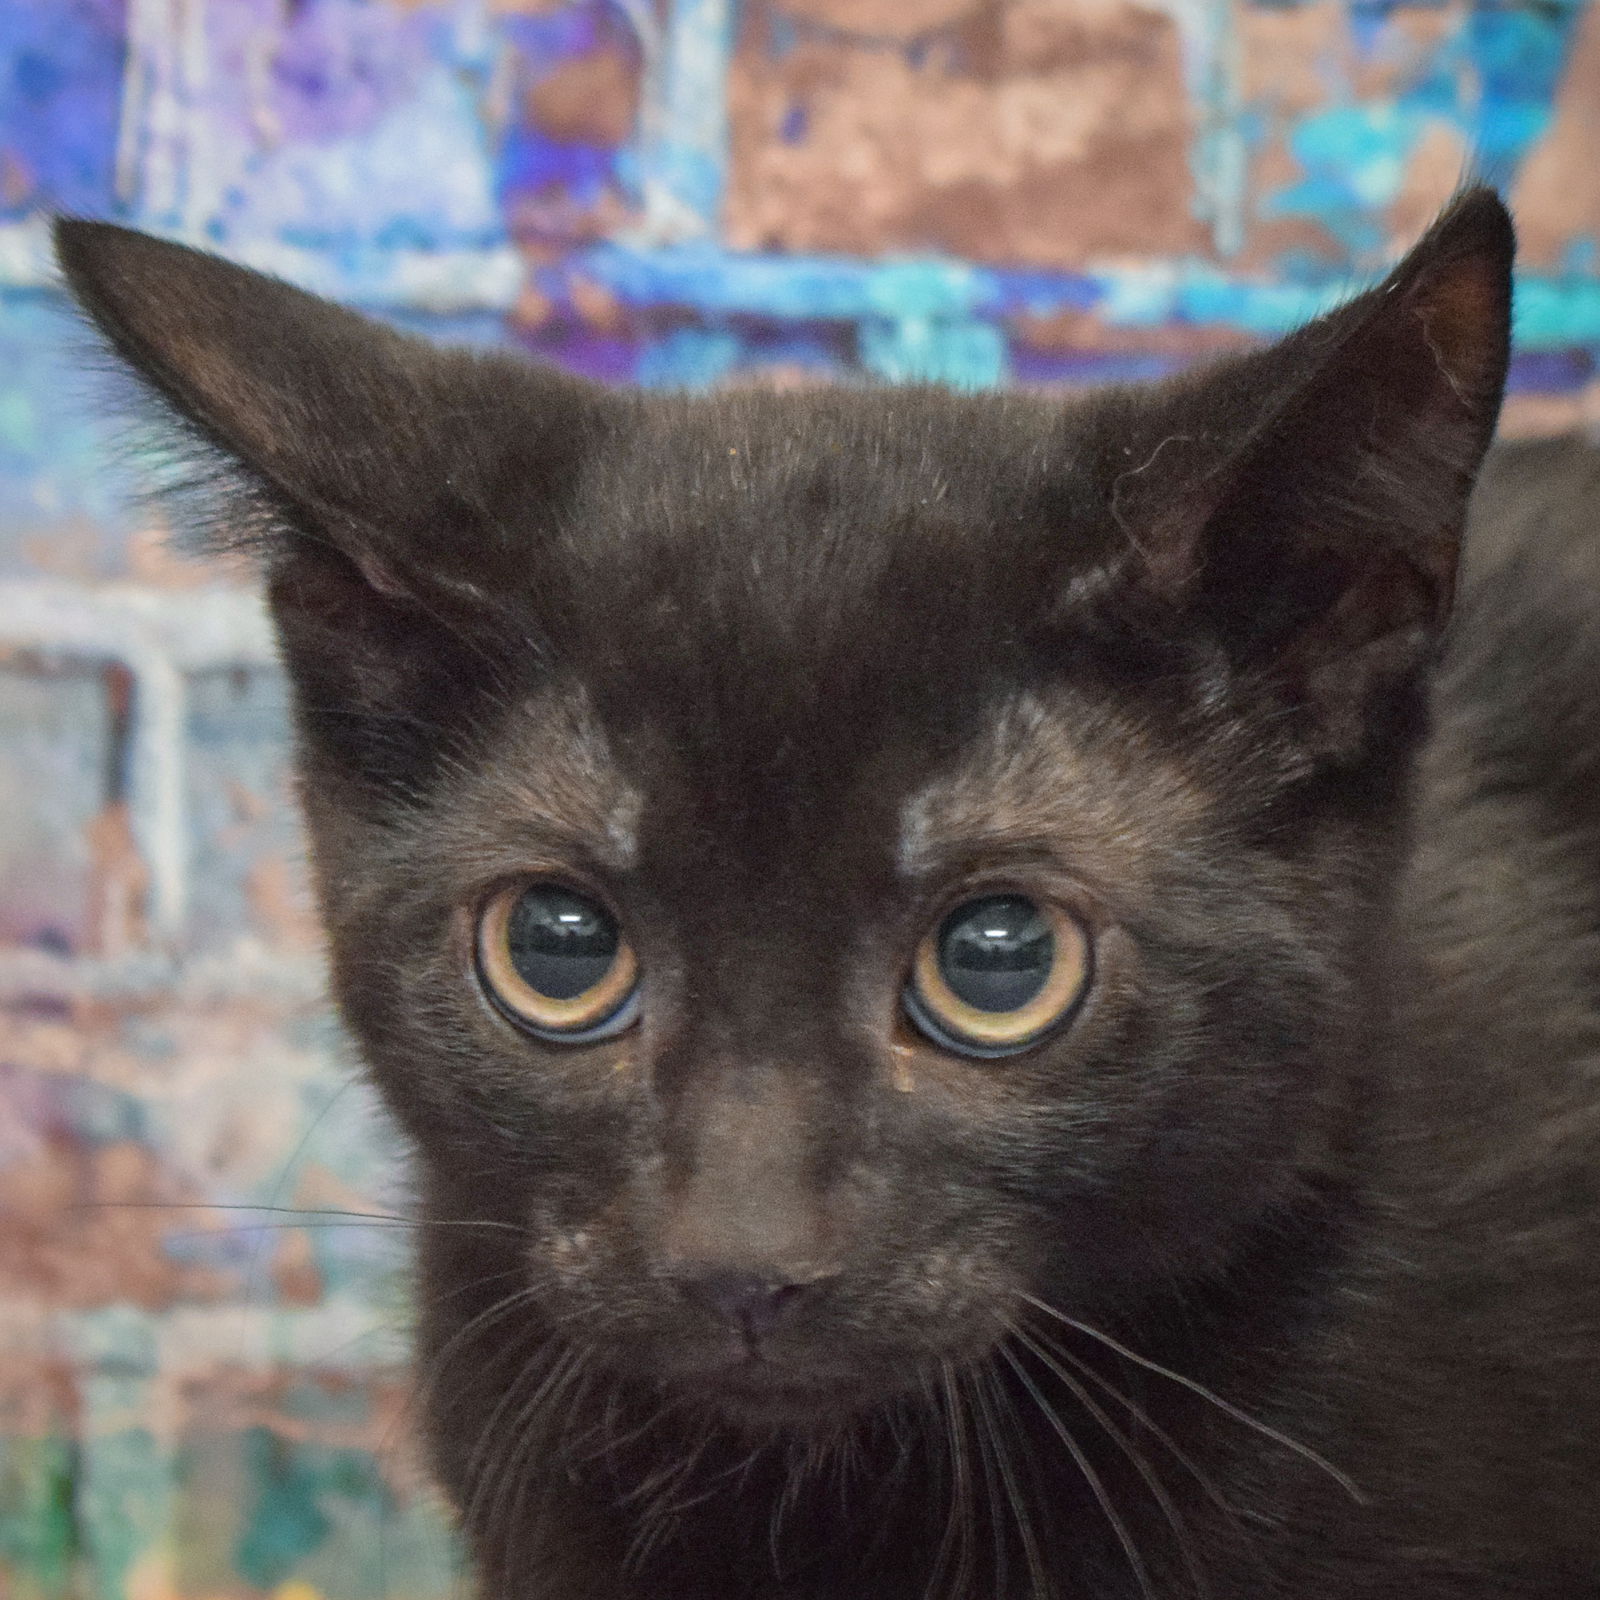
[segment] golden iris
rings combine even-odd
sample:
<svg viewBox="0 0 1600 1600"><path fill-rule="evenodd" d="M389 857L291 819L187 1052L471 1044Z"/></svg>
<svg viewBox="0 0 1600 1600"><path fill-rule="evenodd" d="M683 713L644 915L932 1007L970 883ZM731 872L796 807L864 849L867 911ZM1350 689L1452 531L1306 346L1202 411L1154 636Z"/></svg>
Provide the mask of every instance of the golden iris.
<svg viewBox="0 0 1600 1600"><path fill-rule="evenodd" d="M1059 907L1011 892L972 899L955 906L919 944L903 998L908 1017L934 1042L958 1053L981 1057L1010 1055L1030 1046L1067 1020L1087 989L1091 964L1090 940L1079 922Z"/></svg>
<svg viewBox="0 0 1600 1600"><path fill-rule="evenodd" d="M619 1032L632 1021L637 1008L638 961L615 916L597 900L559 883L543 881L500 890L485 906L478 925L477 958L480 977L492 1000L516 1022L540 1036L572 1042L585 1042Z"/></svg>

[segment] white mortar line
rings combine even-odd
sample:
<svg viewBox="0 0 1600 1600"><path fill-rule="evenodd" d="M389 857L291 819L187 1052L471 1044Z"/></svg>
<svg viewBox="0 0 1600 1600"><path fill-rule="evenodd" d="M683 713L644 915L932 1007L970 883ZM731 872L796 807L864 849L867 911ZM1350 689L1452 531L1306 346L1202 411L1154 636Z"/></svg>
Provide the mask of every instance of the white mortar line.
<svg viewBox="0 0 1600 1600"><path fill-rule="evenodd" d="M129 802L132 829L151 881L149 912L152 935L159 946L176 947L188 912L190 853L187 782L187 673L274 666L277 660L270 624L258 595L225 589L168 592L131 584L89 586L48 579L0 580L0 648L58 658L121 663L135 681L130 724Z"/></svg>

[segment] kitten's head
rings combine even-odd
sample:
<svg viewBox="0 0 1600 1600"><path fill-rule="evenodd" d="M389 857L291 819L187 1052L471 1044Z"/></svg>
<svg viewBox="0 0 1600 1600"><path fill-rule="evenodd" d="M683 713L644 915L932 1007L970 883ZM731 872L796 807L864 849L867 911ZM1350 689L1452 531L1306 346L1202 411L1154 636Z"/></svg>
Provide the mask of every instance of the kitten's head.
<svg viewBox="0 0 1600 1600"><path fill-rule="evenodd" d="M498 1265L528 1285L528 1326L584 1343L601 1361L762 1424L862 1406L991 1347L1036 1299L1094 1317L1222 1269L1241 1240L1337 1169L1341 1119L1364 1056L1422 674L1447 613L1467 493L1493 427L1507 358L1511 228L1496 198L1481 190L1462 197L1386 283L1275 347L1159 387L1076 399L861 390L698 399L610 393L507 357L441 352L215 259L104 225L63 224L59 251L75 293L213 466L196 506L218 538L260 550L297 700L304 792L342 1009L418 1151L434 1215L495 1221Z"/></svg>

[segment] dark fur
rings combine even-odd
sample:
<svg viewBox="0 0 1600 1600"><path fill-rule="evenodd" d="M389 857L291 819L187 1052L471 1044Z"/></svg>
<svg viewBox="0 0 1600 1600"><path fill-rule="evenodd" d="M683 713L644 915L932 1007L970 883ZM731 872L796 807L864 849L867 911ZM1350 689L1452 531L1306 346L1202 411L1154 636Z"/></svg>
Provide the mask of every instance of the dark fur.
<svg viewBox="0 0 1600 1600"><path fill-rule="evenodd" d="M495 1600L880 1600L1165 1597L1412 1600L1600 1593L1600 637L1595 464L1574 446L1504 452L1491 469L1442 668L1429 674L1454 587L1456 545L1505 374L1511 236L1498 201L1466 195L1384 286L1272 349L1166 386L1073 402L920 390L697 399L610 394L506 359L436 353L252 274L115 229L64 224L61 258L80 300L210 458L211 532L261 549L298 703L304 790L341 1006L416 1152L426 1221L421 1233L421 1345L433 1455ZM1063 897L1096 933L1096 982L1071 1029L1004 1062L948 1057L903 1023L896 999L911 949L957 885L1000 881ZM554 869L604 886L630 927L647 973L642 1026L593 1047L545 1046L512 1030L475 990L468 953L473 905L518 873ZM805 1263L816 1279L765 1349L783 1388L730 1388L726 1328L680 1288L684 1260L736 1268ZM1045 1313L1039 1300L1218 1394L1230 1408Z"/></svg>

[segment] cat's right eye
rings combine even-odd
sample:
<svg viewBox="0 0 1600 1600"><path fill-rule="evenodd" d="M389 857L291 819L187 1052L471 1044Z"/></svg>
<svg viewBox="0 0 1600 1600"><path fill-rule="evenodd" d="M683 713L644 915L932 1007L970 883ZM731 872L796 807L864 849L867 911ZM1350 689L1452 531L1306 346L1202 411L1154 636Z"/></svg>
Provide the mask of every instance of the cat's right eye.
<svg viewBox="0 0 1600 1600"><path fill-rule="evenodd" d="M639 1007L638 961L615 916L600 901L558 882L541 881L504 888L487 903L480 916L477 937L477 965L480 982L496 1007L518 1026L540 1038L563 1043L588 1043L620 1033L636 1019Z"/></svg>

